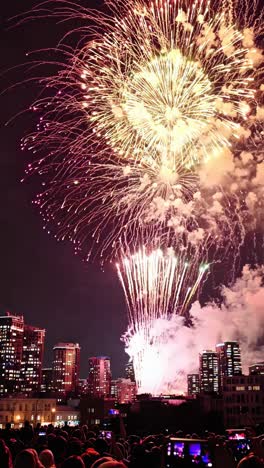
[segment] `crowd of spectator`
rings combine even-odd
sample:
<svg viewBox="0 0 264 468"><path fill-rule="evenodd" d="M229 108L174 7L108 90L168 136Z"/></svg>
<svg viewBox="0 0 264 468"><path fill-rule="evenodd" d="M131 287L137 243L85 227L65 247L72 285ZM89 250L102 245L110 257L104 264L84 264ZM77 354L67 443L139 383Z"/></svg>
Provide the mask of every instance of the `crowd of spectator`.
<svg viewBox="0 0 264 468"><path fill-rule="evenodd" d="M172 435L165 434L153 435L142 437L135 435L115 437L112 433L109 439L104 438L98 430L90 431L86 425L72 428L67 425L57 429L51 425L43 428L39 425L34 429L27 421L22 428L18 430L12 429L9 423L0 433L0 468L127 468L164 468L169 465L165 463L164 455L166 451L166 445ZM252 449L243 459L238 462L233 455L226 442L225 437L216 435L212 433L207 433L202 435L208 439L208 445L212 447L214 468L264 468L264 436L252 437ZM187 435L179 431L172 436L198 439L197 434ZM187 468L192 465L178 464ZM197 463L197 467L205 465Z"/></svg>

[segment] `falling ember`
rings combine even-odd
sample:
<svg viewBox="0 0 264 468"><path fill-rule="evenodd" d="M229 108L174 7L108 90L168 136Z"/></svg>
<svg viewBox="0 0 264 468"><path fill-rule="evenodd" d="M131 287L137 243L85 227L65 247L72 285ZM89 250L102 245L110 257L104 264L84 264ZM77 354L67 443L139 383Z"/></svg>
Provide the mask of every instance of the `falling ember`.
<svg viewBox="0 0 264 468"><path fill-rule="evenodd" d="M194 299L201 283L209 269L209 264L199 265L187 262L183 255L176 256L173 249L168 248L165 253L159 249L148 253L143 247L140 251L128 257L123 257L121 263L117 265L118 274L126 297L129 321L128 332L125 336L127 351L132 358L139 392L158 394L161 390L160 385L164 383L164 373L166 373L166 363L162 358L162 348L166 343L166 334L155 335L155 327L158 321L167 321L178 315L187 319L188 311L191 303ZM153 365L156 369L153 375Z"/></svg>

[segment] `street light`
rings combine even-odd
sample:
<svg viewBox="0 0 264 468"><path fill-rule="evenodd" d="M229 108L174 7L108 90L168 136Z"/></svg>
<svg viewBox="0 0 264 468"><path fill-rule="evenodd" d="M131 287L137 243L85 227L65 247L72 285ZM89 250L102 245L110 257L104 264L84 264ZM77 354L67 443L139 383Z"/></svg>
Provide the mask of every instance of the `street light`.
<svg viewBox="0 0 264 468"><path fill-rule="evenodd" d="M52 416L52 420L51 423L52 421L55 425L55 415L56 409L54 406L51 410L53 417Z"/></svg>

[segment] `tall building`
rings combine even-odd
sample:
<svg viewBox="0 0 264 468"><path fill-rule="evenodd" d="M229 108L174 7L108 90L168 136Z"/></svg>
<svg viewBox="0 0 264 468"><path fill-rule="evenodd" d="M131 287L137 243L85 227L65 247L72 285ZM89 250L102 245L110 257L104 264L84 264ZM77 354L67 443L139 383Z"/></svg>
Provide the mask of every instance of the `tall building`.
<svg viewBox="0 0 264 468"><path fill-rule="evenodd" d="M111 379L110 358L103 356L101 357L93 357L89 358L89 364L88 387L88 391L89 395L96 397L109 397L111 389Z"/></svg>
<svg viewBox="0 0 264 468"><path fill-rule="evenodd" d="M112 380L111 385L111 397L115 398L116 402L121 403L119 404L132 403L136 398L136 384L129 379L120 378L116 380Z"/></svg>
<svg viewBox="0 0 264 468"><path fill-rule="evenodd" d="M252 375L264 375L264 362L261 362L254 364L250 366L249 367L249 374Z"/></svg>
<svg viewBox="0 0 264 468"><path fill-rule="evenodd" d="M88 388L87 379L79 379L78 384L78 396L87 395L88 391Z"/></svg>
<svg viewBox="0 0 264 468"><path fill-rule="evenodd" d="M126 364L125 371L125 377L126 379L130 379L133 382L135 382L135 375L133 363L134 362L130 361Z"/></svg>
<svg viewBox="0 0 264 468"><path fill-rule="evenodd" d="M80 347L78 343L59 343L54 346L53 351L52 377L53 387L54 391L57 393L58 397L65 398L68 394L76 393L78 389L78 385L80 369Z"/></svg>
<svg viewBox="0 0 264 468"><path fill-rule="evenodd" d="M225 377L230 377L243 374L242 373L241 360L241 356L239 344L237 341L230 341L222 343L216 345L216 351L218 356L219 364L219 388L222 389Z"/></svg>
<svg viewBox="0 0 264 468"><path fill-rule="evenodd" d="M52 379L52 368L44 368L42 369L41 388L40 392L49 395L51 394L53 390Z"/></svg>
<svg viewBox="0 0 264 468"><path fill-rule="evenodd" d="M24 325L23 346L22 356L21 371L21 392L29 395L35 392L40 391L41 381L42 368L44 349L45 330L28 325Z"/></svg>
<svg viewBox="0 0 264 468"><path fill-rule="evenodd" d="M202 352L199 356L199 360L200 364L199 369L200 384L201 392L204 393L219 392L219 368L218 357L217 353L210 350L207 350Z"/></svg>
<svg viewBox="0 0 264 468"><path fill-rule="evenodd" d="M6 396L19 391L20 389L20 377L22 357L23 345L24 317L20 316L16 316L9 313L0 317L0 396Z"/></svg>
<svg viewBox="0 0 264 468"><path fill-rule="evenodd" d="M187 377L187 381L188 395L190 396L194 396L199 394L200 392L200 381L199 374L188 374Z"/></svg>

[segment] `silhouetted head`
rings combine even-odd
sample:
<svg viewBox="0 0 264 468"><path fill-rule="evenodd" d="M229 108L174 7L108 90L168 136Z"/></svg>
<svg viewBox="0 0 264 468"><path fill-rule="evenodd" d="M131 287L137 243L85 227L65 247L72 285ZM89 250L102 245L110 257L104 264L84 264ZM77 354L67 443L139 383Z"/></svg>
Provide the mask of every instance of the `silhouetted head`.
<svg viewBox="0 0 264 468"><path fill-rule="evenodd" d="M54 458L53 454L50 450L46 449L40 453L39 458L41 462L45 468L54 468L55 466Z"/></svg>
<svg viewBox="0 0 264 468"><path fill-rule="evenodd" d="M73 455L68 458L62 463L61 468L85 468L85 465L81 457L76 455Z"/></svg>
<svg viewBox="0 0 264 468"><path fill-rule="evenodd" d="M12 468L12 466L13 466L11 453L9 449L6 445L4 441L0 439L0 459L1 465L0 463L1 468Z"/></svg>
<svg viewBox="0 0 264 468"><path fill-rule="evenodd" d="M39 460L37 453L34 449L25 449L20 452L16 457L14 465L14 468L43 468L43 466Z"/></svg>
<svg viewBox="0 0 264 468"><path fill-rule="evenodd" d="M242 459L239 463L237 468L263 468L264 466L264 465L259 458L251 454L250 455Z"/></svg>

